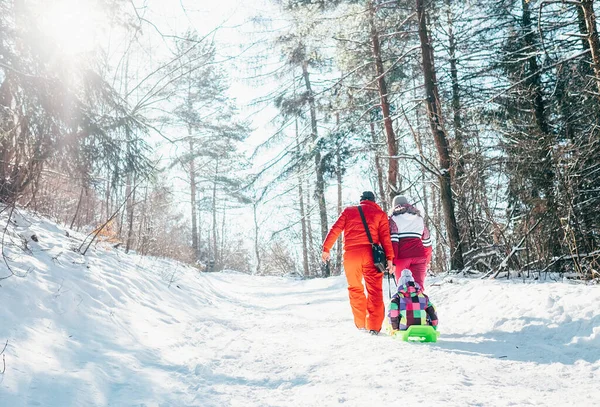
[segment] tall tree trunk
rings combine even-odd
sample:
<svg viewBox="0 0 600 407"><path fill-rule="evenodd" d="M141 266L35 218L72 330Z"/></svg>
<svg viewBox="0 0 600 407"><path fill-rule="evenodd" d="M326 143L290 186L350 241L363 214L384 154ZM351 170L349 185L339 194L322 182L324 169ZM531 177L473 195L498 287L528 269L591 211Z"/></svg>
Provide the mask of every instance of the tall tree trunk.
<svg viewBox="0 0 600 407"><path fill-rule="evenodd" d="M198 254L197 256L199 261L203 261L204 259L203 255L202 254L203 243L202 236L202 212L200 207L197 207L196 210L198 230ZM207 236L206 247L210 247L209 236L208 238L209 233L207 231ZM198 206L198 202L196 200L196 206Z"/></svg>
<svg viewBox="0 0 600 407"><path fill-rule="evenodd" d="M600 93L600 42L596 22L596 18L593 6L594 0L581 0L581 9L583 10L587 31L587 38L592 59L592 66L598 90Z"/></svg>
<svg viewBox="0 0 600 407"><path fill-rule="evenodd" d="M429 209L429 195L427 189L427 172L425 166L420 166L422 184L423 206L425 213L428 214L430 213ZM412 126L409 125L412 134L420 156L425 158L425 150L423 144L423 140L420 128L418 125L413 131ZM413 78L413 98L417 101L419 97L417 84L416 78ZM414 110L415 120L416 123L422 123L419 107ZM408 117L406 119L408 122Z"/></svg>
<svg viewBox="0 0 600 407"><path fill-rule="evenodd" d="M145 235L144 225L147 221L148 196L148 186L146 185L145 189L140 221L138 227L138 241L136 246L136 250L138 250L144 256L145 243L147 238Z"/></svg>
<svg viewBox="0 0 600 407"><path fill-rule="evenodd" d="M531 56L527 60L529 78L526 82L527 86L532 89L532 99L536 124L540 132L547 136L549 131L549 127L545 117L545 105L541 85L541 76L537 59L536 51L535 34L533 30L531 18L531 13L529 9L529 0L522 0L522 22L525 42L527 49L524 51Z"/></svg>
<svg viewBox="0 0 600 407"><path fill-rule="evenodd" d="M337 169L337 212L339 217L343 209L342 206L343 202L342 201L342 167L341 169L342 163L340 149L338 148L336 153ZM342 268L342 257L343 251L341 238L337 240L336 247L336 257L335 266L334 270L336 275L340 275ZM339 115L338 117L338 125L339 123Z"/></svg>
<svg viewBox="0 0 600 407"><path fill-rule="evenodd" d="M444 238L440 232L440 228L435 228L435 239L436 243L435 256L435 263L437 270L444 271L446 270L447 263L446 262L446 250L444 246ZM442 222L442 217L440 213L440 207L439 190L433 185L431 185L431 192L433 212L433 222L439 226Z"/></svg>
<svg viewBox="0 0 600 407"><path fill-rule="evenodd" d="M448 31L448 37L449 45L448 49L450 60L450 74L452 93L452 104L454 134L455 150L457 158L456 173L456 179L458 180L464 175L464 161L463 152L464 148L463 131L461 112L460 92L458 77L458 73L456 51L456 42L453 30L453 17L451 7L451 0L446 0Z"/></svg>
<svg viewBox="0 0 600 407"><path fill-rule="evenodd" d="M220 270L224 269L225 265L225 248L226 232L225 228L226 222L226 202L227 201L223 200L223 210L221 226L220 247L219 254L220 252Z"/></svg>
<svg viewBox="0 0 600 407"><path fill-rule="evenodd" d="M343 209L342 207L343 177L342 161L340 139L339 141L339 137L336 141L336 168L337 190L337 212L338 218L341 213ZM343 250L341 238L337 240L336 247L336 255L334 269L334 275L341 275L342 265L342 258ZM340 123L340 119L339 112L336 112L336 127L340 128L339 127Z"/></svg>
<svg viewBox="0 0 600 407"><path fill-rule="evenodd" d="M13 100L11 81L11 73L9 71L5 73L1 83L0 84L0 122L2 126L0 129L4 135L0 139L0 198L2 201L6 201L8 197L5 182L8 178L10 167L9 165L11 161L10 156L10 151L12 148L12 137L10 137L11 131L8 129L14 129L14 124L13 115L10 113Z"/></svg>
<svg viewBox="0 0 600 407"><path fill-rule="evenodd" d="M219 160L220 159L216 158L215 163L215 170L213 182L212 208L212 225L213 229L212 233L214 260L214 265L219 264L219 259L220 253L218 253L217 236L217 207L216 203L217 183L217 178L219 170Z"/></svg>
<svg viewBox="0 0 600 407"><path fill-rule="evenodd" d="M192 260L195 262L199 260L199 247L198 234L197 211L196 196L197 198L196 181L194 151L194 139L191 137L192 133L191 125L188 125L189 145L191 157L189 165L190 191L191 198L190 202L191 206L191 218L192 240L192 246L194 259Z"/></svg>
<svg viewBox="0 0 600 407"><path fill-rule="evenodd" d="M308 240L308 247L309 269L309 276L313 274L316 276L316 269L314 273L311 271L315 269L315 264L318 264L315 262L314 249L314 238L312 230L312 221L310 207L308 207L306 211L306 221ZM306 189L306 197L305 202L310 202L310 184L307 180Z"/></svg>
<svg viewBox="0 0 600 407"><path fill-rule="evenodd" d="M385 78L385 74L381 52L379 36L375 23L375 12L372 0L368 0L367 2L372 50L374 59L377 78L377 85L379 94L388 151L389 157L396 157L398 150L392 120L390 116L390 108L387 85ZM398 179L398 158L390 158L388 168L388 189L387 200L382 195L382 200L391 201L395 195L399 192Z"/></svg>
<svg viewBox="0 0 600 407"><path fill-rule="evenodd" d="M315 165L317 181L315 187L315 195L318 201L321 229L321 241L324 241L328 231L328 226L326 205L324 192L325 186L323 170L321 163L321 155L319 146L317 145L318 139L318 132L316 110L314 95L309 77L308 64L305 60L302 65L302 72L304 81L308 95L308 100L310 113L311 133L312 140L315 145ZM328 268L326 268L324 277L328 277Z"/></svg>
<svg viewBox="0 0 600 407"><path fill-rule="evenodd" d="M128 225L125 252L128 253L131 247L131 242L133 234L133 216L135 195L131 193L132 187L133 168L128 164L131 162L132 148L132 142L131 131L129 127L126 127L125 132L127 147L126 149L127 153L127 162L126 189L125 193L127 198L126 207ZM123 73L124 93L126 96L129 92L129 56L126 57Z"/></svg>
<svg viewBox="0 0 600 407"><path fill-rule="evenodd" d="M86 188L82 187L77 205L75 213L70 224L70 229L73 229L75 222L79 213L83 198L83 196L85 189Z"/></svg>
<svg viewBox="0 0 600 407"><path fill-rule="evenodd" d="M377 144L377 135L375 130L375 126L374 122L370 122L370 126L371 138L373 143L374 149L374 161L377 174L377 182L379 191L379 195L381 200L382 208L386 213L388 209L388 202L392 202L387 199L389 197L385 194L385 190L383 178L383 170L380 159L378 153Z"/></svg>
<svg viewBox="0 0 600 407"><path fill-rule="evenodd" d="M123 225L125 225L126 215L127 203L128 205L129 199L128 201L129 194L125 194L125 209L120 212L120 218L118 222L118 227L117 236L122 240ZM117 197L116 201L118 202L122 201L121 200L117 191Z"/></svg>
<svg viewBox="0 0 600 407"><path fill-rule="evenodd" d="M96 210L96 200L94 200L92 204L90 204L90 200L86 193L86 205L85 207L86 209L85 224L90 225L94 223L92 217L92 213L97 213ZM102 206L102 201L100 201L100 212L101 214ZM78 232L80 229L80 225L82 224L78 224L77 229Z"/></svg>
<svg viewBox="0 0 600 407"><path fill-rule="evenodd" d="M425 225L430 232L430 236L433 241L433 234L434 232L428 219L433 218L433 222L437 224L437 221L430 210L427 176L427 171L424 166L420 166L422 187L421 191L422 195L424 213ZM418 126L413 130L411 130L418 151L421 157L425 157L422 134ZM421 121L420 109L418 107L415 111L415 115L416 123L420 123ZM414 100L418 99L416 82L413 78L413 90ZM439 247L439 240L436 239L437 244ZM436 235L437 233L437 227L436 229ZM438 261L437 264L441 264ZM440 249L436 249L436 251Z"/></svg>
<svg viewBox="0 0 600 407"><path fill-rule="evenodd" d="M306 212L304 203L303 184L303 179L301 173L301 169L298 172L298 190L299 204L301 223L302 248L303 268L303 275L305 278L309 277L310 272L309 265L309 254L307 225ZM300 155L300 148L299 135L298 118L295 118L295 125L296 149L298 156Z"/></svg>
<svg viewBox="0 0 600 407"><path fill-rule="evenodd" d="M306 213L304 202L303 189L303 181L301 176L299 176L298 183L298 188L300 211L301 221L302 249L303 265L304 277L309 277L310 273L309 262L309 256L308 237Z"/></svg>
<svg viewBox="0 0 600 407"><path fill-rule="evenodd" d="M448 46L450 69L450 74L452 93L452 99L451 103L453 116L454 144L454 149L456 166L454 176L457 195L458 209L458 222L463 230L462 237L470 237L473 233L469 219L470 215L467 206L467 191L465 187L465 167L464 152L465 154L463 129L461 113L461 106L456 51L456 41L453 29L454 20L452 15L451 0L445 0L446 5L448 29ZM471 245L469 239L463 242L465 246L463 249L468 251Z"/></svg>
<svg viewBox="0 0 600 407"><path fill-rule="evenodd" d="M253 201L253 210L254 232L254 245L256 260L256 268L255 273L260 275L261 269L261 261L259 241L259 233L258 220L257 211L258 201Z"/></svg>
<svg viewBox="0 0 600 407"><path fill-rule="evenodd" d="M131 191L131 182L129 185L129 192L128 196L131 195L128 201L128 206L129 206L127 211L128 215L128 230L126 244L126 248L125 253L129 253L132 244L133 236L133 230L135 203L136 190L134 189L132 194ZM134 177L133 183L134 185L136 181Z"/></svg>
<svg viewBox="0 0 600 407"><path fill-rule="evenodd" d="M588 50L589 48L588 33L587 24L583 7L578 6L576 7L577 13L577 19L579 31L582 37L580 37L582 46L582 50ZM593 73L590 64L585 63L585 66L590 70L585 72L589 72L590 76L594 74Z"/></svg>
<svg viewBox="0 0 600 407"><path fill-rule="evenodd" d="M105 219L108 219L110 216L110 201L111 181L111 171L107 169L107 178L106 183L105 200L104 198L106 212L105 213Z"/></svg>
<svg viewBox="0 0 600 407"><path fill-rule="evenodd" d="M554 189L554 176L553 153L554 143L549 124L546 118L546 110L542 86L540 71L536 53L537 48L529 6L529 0L522 0L522 22L526 47L526 52L531 55L527 61L527 76L530 78L525 82L527 87L532 93L532 98L534 117L537 129L540 133L540 138L541 144L538 148L540 156L541 167L538 172L540 179L540 186L544 193L546 202L546 209L549 214L548 221L550 229L550 234L548 242L550 253L554 256L560 255L560 245L558 232L560 229L560 225L556 218L557 210Z"/></svg>
<svg viewBox="0 0 600 407"><path fill-rule="evenodd" d="M459 232L456 221L452 191L451 160L446 131L444 127L434 64L433 48L430 43L426 19L426 13L423 0L416 0L417 15L419 26L419 36L421 44L423 69L427 111L430 124L439 157L441 170L440 183L440 192L451 255L451 269L460 270L464 267L463 256Z"/></svg>

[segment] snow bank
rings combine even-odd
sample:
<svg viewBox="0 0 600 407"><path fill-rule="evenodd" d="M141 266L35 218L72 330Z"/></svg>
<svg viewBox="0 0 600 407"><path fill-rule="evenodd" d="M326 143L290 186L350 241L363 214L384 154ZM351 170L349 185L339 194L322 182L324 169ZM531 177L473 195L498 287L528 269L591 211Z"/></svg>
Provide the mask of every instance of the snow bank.
<svg viewBox="0 0 600 407"><path fill-rule="evenodd" d="M600 357L598 337L600 332L600 312L597 306L600 300L600 287L580 283L526 282L515 280L504 281L472 280L463 279L448 283L443 281L430 287L429 291L438 303L443 304L440 313L445 338L455 337L467 342L477 341L479 345L471 347L492 354L506 353L524 360L547 359L548 355L538 352L539 347L549 347L558 354L554 355L553 360L565 363L571 363L578 360L597 361ZM443 324L444 319L452 321L452 324Z"/></svg>
<svg viewBox="0 0 600 407"><path fill-rule="evenodd" d="M9 341L6 352L6 372L0 379L0 406L34 405L53 406L139 405L142 400L173 400L171 393L181 390L172 378L181 368L192 345L185 341L186 330L198 328L189 326L189 316L202 308L206 326L215 325L215 334L228 328L219 324L218 310L211 311L211 304L221 296L219 290L207 283L199 283L205 278L192 269L173 261L129 255L101 243L84 257L75 252L84 236L68 232L72 237L66 237L66 231L54 224L34 217L25 218L18 216L16 227L5 247L9 265L17 275L1 281L0 294L3 306L0 310L0 342ZM10 274L4 263L0 268L1 277ZM28 250L23 250L22 241L27 241ZM33 234L37 236L37 242L30 239Z"/></svg>

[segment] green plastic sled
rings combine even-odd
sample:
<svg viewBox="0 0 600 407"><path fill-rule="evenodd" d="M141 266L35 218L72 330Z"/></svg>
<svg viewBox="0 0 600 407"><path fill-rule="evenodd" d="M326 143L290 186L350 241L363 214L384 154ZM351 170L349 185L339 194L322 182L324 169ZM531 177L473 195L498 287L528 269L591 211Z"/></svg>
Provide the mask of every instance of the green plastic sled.
<svg viewBox="0 0 600 407"><path fill-rule="evenodd" d="M427 325L411 325L406 331L402 331L401 335L403 341L429 342L437 342L437 337L441 334L431 326Z"/></svg>

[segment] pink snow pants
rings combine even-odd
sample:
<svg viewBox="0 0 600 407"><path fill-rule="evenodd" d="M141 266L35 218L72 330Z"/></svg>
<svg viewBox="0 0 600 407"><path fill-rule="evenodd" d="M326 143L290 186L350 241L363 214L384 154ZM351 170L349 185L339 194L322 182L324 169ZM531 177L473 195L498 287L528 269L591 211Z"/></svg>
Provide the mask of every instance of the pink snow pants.
<svg viewBox="0 0 600 407"><path fill-rule="evenodd" d="M407 269L411 270L415 281L424 291L424 282L426 274L426 268L427 266L426 257L414 257L408 258L394 259L395 269L395 275L396 283L398 283L402 270Z"/></svg>

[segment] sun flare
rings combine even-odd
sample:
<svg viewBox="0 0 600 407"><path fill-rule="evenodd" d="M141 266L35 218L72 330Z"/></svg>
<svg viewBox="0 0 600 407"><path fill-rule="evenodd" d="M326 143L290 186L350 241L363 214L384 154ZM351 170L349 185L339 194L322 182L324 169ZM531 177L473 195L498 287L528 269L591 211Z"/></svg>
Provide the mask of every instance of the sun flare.
<svg viewBox="0 0 600 407"><path fill-rule="evenodd" d="M96 3L92 1L76 0L53 0L46 2L45 6L40 8L37 18L41 32L45 35L50 42L57 47L60 52L68 56L71 56L91 51L97 46L101 32L100 31L104 21L103 15L98 9Z"/></svg>

